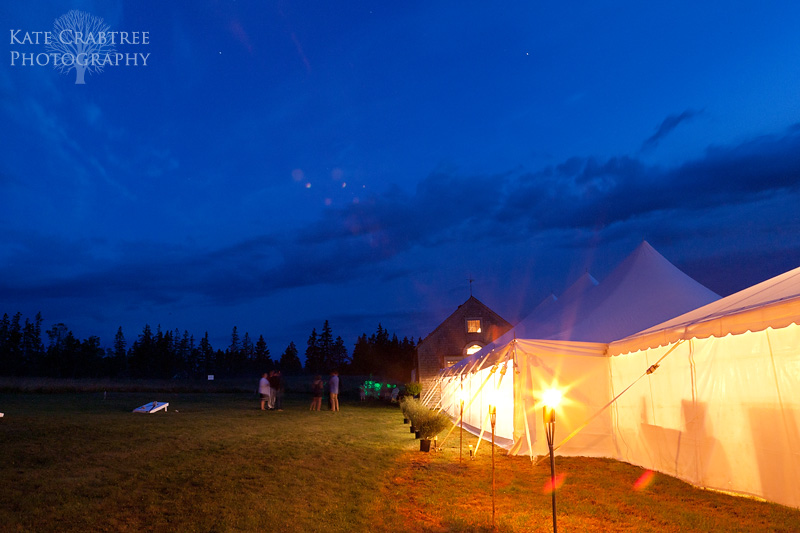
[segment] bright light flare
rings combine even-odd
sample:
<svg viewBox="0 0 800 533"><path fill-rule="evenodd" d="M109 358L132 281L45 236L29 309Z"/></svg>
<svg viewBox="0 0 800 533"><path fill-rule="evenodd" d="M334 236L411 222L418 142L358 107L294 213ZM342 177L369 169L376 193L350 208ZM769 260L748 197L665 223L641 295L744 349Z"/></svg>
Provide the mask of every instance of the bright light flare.
<svg viewBox="0 0 800 533"><path fill-rule="evenodd" d="M556 475L554 479L548 478L543 487L543 494L550 494L559 489L564 483L566 476L567 475L562 473Z"/></svg>
<svg viewBox="0 0 800 533"><path fill-rule="evenodd" d="M646 470L637 480L633 485L634 490L641 491L647 489L652 483L654 479L655 473L650 470Z"/></svg>
<svg viewBox="0 0 800 533"><path fill-rule="evenodd" d="M551 409L557 408L561 402L563 397L563 393L558 389L552 389L544 390L542 397L542 401L543 405Z"/></svg>

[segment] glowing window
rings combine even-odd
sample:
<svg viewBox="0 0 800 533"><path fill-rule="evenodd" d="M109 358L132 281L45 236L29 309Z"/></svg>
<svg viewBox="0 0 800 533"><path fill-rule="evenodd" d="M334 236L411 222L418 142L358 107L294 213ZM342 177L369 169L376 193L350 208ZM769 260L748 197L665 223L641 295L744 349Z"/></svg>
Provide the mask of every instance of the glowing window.
<svg viewBox="0 0 800 533"><path fill-rule="evenodd" d="M482 329L481 324L481 319L467 319L467 333L481 333Z"/></svg>
<svg viewBox="0 0 800 533"><path fill-rule="evenodd" d="M477 344L473 344L466 349L466 353L467 355L471 355L479 351L482 347L481 345Z"/></svg>

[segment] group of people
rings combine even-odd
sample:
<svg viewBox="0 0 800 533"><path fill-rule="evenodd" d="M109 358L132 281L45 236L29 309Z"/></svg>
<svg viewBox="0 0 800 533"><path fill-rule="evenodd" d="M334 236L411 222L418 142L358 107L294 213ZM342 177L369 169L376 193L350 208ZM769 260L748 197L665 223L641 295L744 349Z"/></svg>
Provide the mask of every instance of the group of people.
<svg viewBox="0 0 800 533"><path fill-rule="evenodd" d="M339 388L339 379L337 371L333 371L328 382L330 401L330 411L339 412L339 404L338 400ZM316 411L321 410L321 406L324 387L321 375L316 375L312 384L312 402L309 410Z"/></svg>
<svg viewBox="0 0 800 533"><path fill-rule="evenodd" d="M283 389L280 371L274 370L270 372L264 372L260 380L258 389L260 397L260 404L261 410L271 410L282 411L282 397Z"/></svg>
<svg viewBox="0 0 800 533"><path fill-rule="evenodd" d="M273 370L272 372L264 372L259 382L258 390L260 397L260 404L261 410L273 410L282 411L282 397L283 389L280 371ZM330 403L330 410L334 412L339 412L339 403L338 399L339 391L339 377L337 371L332 371L328 384ZM320 411L324 389L324 384L321 375L316 375L312 383L312 402L310 408L313 411Z"/></svg>

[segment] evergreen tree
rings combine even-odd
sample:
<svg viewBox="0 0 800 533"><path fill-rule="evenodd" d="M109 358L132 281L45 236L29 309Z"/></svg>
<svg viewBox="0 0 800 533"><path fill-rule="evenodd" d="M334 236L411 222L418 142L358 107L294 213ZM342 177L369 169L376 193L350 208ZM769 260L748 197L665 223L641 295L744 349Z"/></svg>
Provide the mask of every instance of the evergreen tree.
<svg viewBox="0 0 800 533"><path fill-rule="evenodd" d="M127 369L127 360L126 351L127 343L124 336L123 331L120 325L117 332L115 335L113 347L111 354L111 358L112 360L109 365L109 375L114 377L124 375Z"/></svg>
<svg viewBox="0 0 800 533"><path fill-rule="evenodd" d="M36 367L39 362L40 351L39 347L41 340L35 336L35 325L26 318L23 330L19 365L18 369L18 373L23 374L27 374Z"/></svg>
<svg viewBox="0 0 800 533"><path fill-rule="evenodd" d="M341 336L338 336L333 346L332 369L337 369L340 373L348 370L348 363L350 362L347 349Z"/></svg>
<svg viewBox="0 0 800 533"><path fill-rule="evenodd" d="M323 361L316 329L314 328L307 342L307 348L305 354L306 358L305 371L310 374L316 374L323 373L324 371Z"/></svg>
<svg viewBox="0 0 800 533"><path fill-rule="evenodd" d="M221 349L217 349L213 357L215 363L216 373L220 375L226 375L227 372L230 372L226 366L226 352Z"/></svg>
<svg viewBox="0 0 800 533"><path fill-rule="evenodd" d="M196 354L193 337L189 334L188 330L184 330L183 336L180 339L178 346L179 357L181 361L183 369L189 377L196 374L197 369Z"/></svg>
<svg viewBox="0 0 800 533"><path fill-rule="evenodd" d="M71 375L78 377L96 377L100 376L103 369L103 358L104 352L100 345L100 339L96 336L91 336L82 342L76 340L77 355L74 359L74 367Z"/></svg>
<svg viewBox="0 0 800 533"><path fill-rule="evenodd" d="M133 377L154 377L156 368L155 358L156 354L156 340L149 325L145 324L142 332L131 348L129 360L129 369Z"/></svg>
<svg viewBox="0 0 800 533"><path fill-rule="evenodd" d="M362 334L358 339L354 347L352 357L351 372L355 374L366 375L373 373L374 366L372 359L372 353L371 346L367 338L366 334Z"/></svg>
<svg viewBox="0 0 800 533"><path fill-rule="evenodd" d="M200 372L204 375L215 374L214 356L214 352L208 337L208 332L206 331L199 344L199 351L198 364Z"/></svg>
<svg viewBox="0 0 800 533"><path fill-rule="evenodd" d="M240 340L238 332L238 328L234 325L231 335L231 343L228 350L230 352L235 352L239 351L241 347Z"/></svg>
<svg viewBox="0 0 800 533"><path fill-rule="evenodd" d="M126 349L127 343L124 336L123 331L121 326L120 326L115 336L114 344L113 353L115 357L124 358L126 353Z"/></svg>
<svg viewBox="0 0 800 533"><path fill-rule="evenodd" d="M231 336L231 343L224 355L224 361L219 371L228 375L240 374L245 371L245 356L242 343L238 333L238 328L234 325Z"/></svg>
<svg viewBox="0 0 800 533"><path fill-rule="evenodd" d="M254 368L254 358L255 360L254 346L248 332L245 332L242 342L241 357L243 366L242 371L251 372Z"/></svg>
<svg viewBox="0 0 800 533"><path fill-rule="evenodd" d="M170 378L175 377L180 370L180 362L178 359L172 332L168 330L165 334L158 325L152 357L152 369L149 375L161 378Z"/></svg>
<svg viewBox="0 0 800 533"><path fill-rule="evenodd" d="M326 374L333 370L335 366L334 357L334 343L332 331L328 320L325 319L322 330L317 340L317 344L319 351L320 371Z"/></svg>
<svg viewBox="0 0 800 533"><path fill-rule="evenodd" d="M263 373L264 371L271 370L274 366L270 356L270 352L262 335L260 335L254 350L254 369L256 373Z"/></svg>
<svg viewBox="0 0 800 533"><path fill-rule="evenodd" d="M51 329L46 332L49 340L49 342L45 357L45 375L61 377L62 373L62 366L63 362L66 358L66 340L68 335L72 335L63 323L57 323L52 326Z"/></svg>
<svg viewBox="0 0 800 533"><path fill-rule="evenodd" d="M10 341L10 319L7 313L4 313L1 321L0 322L0 375L10 375L12 367Z"/></svg>
<svg viewBox="0 0 800 533"><path fill-rule="evenodd" d="M373 375L396 381L409 381L414 364L416 349L414 342L405 337L401 343L396 334L391 334L379 324L375 333L367 339L366 333L359 337L353 351L351 372L366 375Z"/></svg>
<svg viewBox="0 0 800 533"><path fill-rule="evenodd" d="M303 369L302 364L298 356L298 351L294 343L295 342L290 342L283 354L281 355L279 364L282 372L288 374L296 374L301 373Z"/></svg>

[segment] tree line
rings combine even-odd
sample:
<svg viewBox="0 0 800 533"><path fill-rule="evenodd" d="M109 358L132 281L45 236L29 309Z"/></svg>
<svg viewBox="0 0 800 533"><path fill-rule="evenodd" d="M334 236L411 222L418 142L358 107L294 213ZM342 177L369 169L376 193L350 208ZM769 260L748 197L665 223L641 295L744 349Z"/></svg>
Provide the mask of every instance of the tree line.
<svg viewBox="0 0 800 533"><path fill-rule="evenodd" d="M224 349L214 349L206 332L198 341L188 331L153 329L147 324L130 346L120 326L110 348L103 348L97 335L80 340L61 322L44 331L41 312L32 320L17 312L12 318L6 313L0 321L0 376L41 376L71 378L97 377L128 378L162 378L251 375L274 369L290 374L326 374L335 369L342 373L372 375L399 380L409 380L416 350L415 342L406 338L400 341L379 324L376 332L369 337L365 334L359 337L350 356L343 339L339 336L334 339L332 328L326 319L319 333L314 327L307 342L305 367L301 362L296 345L291 341L278 359L274 360L262 334L255 342L249 333L240 334L237 327L233 327L229 345Z"/></svg>
<svg viewBox="0 0 800 533"><path fill-rule="evenodd" d="M396 381L409 381L414 364L416 352L416 344L405 336L401 342L395 333L391 335L379 322L376 332L369 336L362 334L357 340L350 358L343 340L339 335L334 341L332 331L328 321L326 320L319 334L314 328L307 342L305 372L312 374L326 374L333 370L356 375L372 375Z"/></svg>

